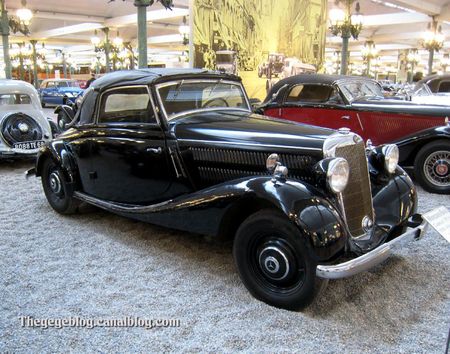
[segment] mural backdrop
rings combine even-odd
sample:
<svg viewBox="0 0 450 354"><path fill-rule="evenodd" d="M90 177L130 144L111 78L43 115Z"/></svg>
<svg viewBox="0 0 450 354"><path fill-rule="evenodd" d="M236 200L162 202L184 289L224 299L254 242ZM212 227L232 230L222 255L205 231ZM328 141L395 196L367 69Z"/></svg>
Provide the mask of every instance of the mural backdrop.
<svg viewBox="0 0 450 354"><path fill-rule="evenodd" d="M321 68L324 58L327 10L327 0L194 0L194 66L236 73L242 77L250 97L264 98L268 87L280 78L303 72L310 72Z"/></svg>

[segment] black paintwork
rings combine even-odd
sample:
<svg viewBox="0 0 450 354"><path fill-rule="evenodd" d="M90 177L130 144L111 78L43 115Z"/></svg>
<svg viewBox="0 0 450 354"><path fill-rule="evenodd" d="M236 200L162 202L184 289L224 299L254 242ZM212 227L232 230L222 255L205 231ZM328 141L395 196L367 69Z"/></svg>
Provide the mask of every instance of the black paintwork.
<svg viewBox="0 0 450 354"><path fill-rule="evenodd" d="M213 110L181 116L168 122L159 114L162 124L115 124L111 125L79 124L60 135L38 155L36 175L41 175L43 160L51 158L62 167L68 181L73 184L79 198L122 215L157 224L188 231L219 236L233 236L242 221L256 211L267 208L279 209L299 228L301 237L307 237L318 261L327 261L347 250L349 234L334 195L329 192L320 178L314 174L314 165L323 158L323 145L326 138L333 134L332 130L268 118L238 110ZM414 187L410 179L400 168L395 176L385 176L376 167L370 166L373 200L378 227L374 229L371 244L361 244L355 252L364 252L384 241L394 229L401 227L408 217L416 211L416 197ZM274 180L265 169L265 159L272 152L280 153L290 169L292 178ZM180 73L152 74L145 69L134 76L141 85L146 74L150 85L162 77L166 80L182 77ZM116 74L111 78L107 76L97 85L103 89L121 84L119 78L128 78L126 85L133 83L129 75ZM195 71L183 74L187 77L233 79L228 75ZM218 180L212 170L222 171L222 181ZM209 179L202 175L202 167ZM298 159L292 159L294 153Z"/></svg>

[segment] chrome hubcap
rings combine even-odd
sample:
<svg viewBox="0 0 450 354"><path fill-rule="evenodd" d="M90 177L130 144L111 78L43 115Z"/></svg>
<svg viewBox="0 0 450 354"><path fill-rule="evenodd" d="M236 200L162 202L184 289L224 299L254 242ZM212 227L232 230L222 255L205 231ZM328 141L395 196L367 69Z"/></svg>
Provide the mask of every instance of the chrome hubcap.
<svg viewBox="0 0 450 354"><path fill-rule="evenodd" d="M276 280L282 280L286 278L289 273L290 269L290 264L287 256L282 249L275 246L270 246L265 248L260 252L259 257L259 265L262 271L265 275L271 279Z"/></svg>
<svg viewBox="0 0 450 354"><path fill-rule="evenodd" d="M429 182L436 186L442 187L446 187L450 185L450 151L436 151L429 155L425 161L423 169L426 177Z"/></svg>
<svg viewBox="0 0 450 354"><path fill-rule="evenodd" d="M62 188L62 184L59 176L57 172L52 172L49 177L49 185L52 192L58 195L61 194Z"/></svg>

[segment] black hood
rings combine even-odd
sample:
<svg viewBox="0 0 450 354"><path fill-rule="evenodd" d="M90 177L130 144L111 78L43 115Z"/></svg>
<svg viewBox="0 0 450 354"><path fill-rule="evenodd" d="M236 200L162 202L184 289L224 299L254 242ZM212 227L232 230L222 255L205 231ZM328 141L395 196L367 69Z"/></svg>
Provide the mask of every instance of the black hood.
<svg viewBox="0 0 450 354"><path fill-rule="evenodd" d="M209 146L279 152L287 151L306 152L313 155L322 155L324 139L336 132L334 130L267 117L248 112L233 110L215 110L213 111L197 112L174 119L170 123L171 132L177 139L180 145Z"/></svg>

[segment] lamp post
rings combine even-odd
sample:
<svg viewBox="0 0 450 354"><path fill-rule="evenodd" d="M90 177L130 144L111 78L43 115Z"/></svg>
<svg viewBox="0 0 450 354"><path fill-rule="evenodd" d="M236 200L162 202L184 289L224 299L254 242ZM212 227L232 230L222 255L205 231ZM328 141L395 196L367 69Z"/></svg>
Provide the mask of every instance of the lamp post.
<svg viewBox="0 0 450 354"><path fill-rule="evenodd" d="M183 45L187 45L189 44L189 40L190 28L188 24L187 26L187 19L184 15L182 24L179 27L179 32L182 37L182 41Z"/></svg>
<svg viewBox="0 0 450 354"><path fill-rule="evenodd" d="M346 75L348 66L348 46L350 37L357 39L362 29L362 16L360 12L360 7L359 2L356 2L355 9L355 13L352 13L352 6L355 2L355 0L336 0L336 5L343 3L345 7L345 11L337 8L330 10L329 18L330 20L330 26L329 28L333 35L337 36L340 35L342 39L341 64L341 68L340 71L341 75Z"/></svg>
<svg viewBox="0 0 450 354"><path fill-rule="evenodd" d="M341 62L341 55L340 51L337 51L333 52L333 55L331 59L335 75L336 73L338 75Z"/></svg>
<svg viewBox="0 0 450 354"><path fill-rule="evenodd" d="M109 38L109 28L105 27L105 28L101 29L105 36L103 41L99 38L95 30L95 35L91 38L91 42L94 46L97 53L101 52L105 52L105 70L107 73L110 72L110 54L112 50L113 54L121 48L116 47L115 42L119 42L119 37L117 36L112 44ZM122 40L120 39L120 40L122 44Z"/></svg>
<svg viewBox="0 0 450 354"><path fill-rule="evenodd" d="M445 73L447 71L447 67L450 66L450 57L448 53L446 54L444 54L441 60L441 65L443 73Z"/></svg>
<svg viewBox="0 0 450 354"><path fill-rule="evenodd" d="M443 46L444 40L444 36L442 33L442 28L438 23L434 16L432 18L432 22L428 24L428 30L424 33L423 38L423 42L422 44L425 49L429 51L428 70L428 74L429 76L432 72L434 57L434 53L439 51Z"/></svg>
<svg viewBox="0 0 450 354"><path fill-rule="evenodd" d="M371 77L370 70L371 72L371 60L374 59L378 56L378 50L377 50L374 42L372 41L367 41L361 51L363 59L366 61L366 73L368 77Z"/></svg>
<svg viewBox="0 0 450 354"><path fill-rule="evenodd" d="M420 61L420 56L417 49L415 48L410 50L409 51L407 55L406 60L408 64L408 74L408 83L412 83L414 72L415 67Z"/></svg>
<svg viewBox="0 0 450 354"><path fill-rule="evenodd" d="M29 30L28 26L33 15L33 14L30 10L26 8L26 0L22 0L22 5L23 7L16 12L16 16L8 16L5 4L5 0L0 0L0 8L1 12L0 21L1 21L0 30L2 37L3 50L5 67L5 75L7 79L12 79L12 69L10 56L9 49L9 40L10 28L14 34L15 33L20 32L25 35L29 35Z"/></svg>

